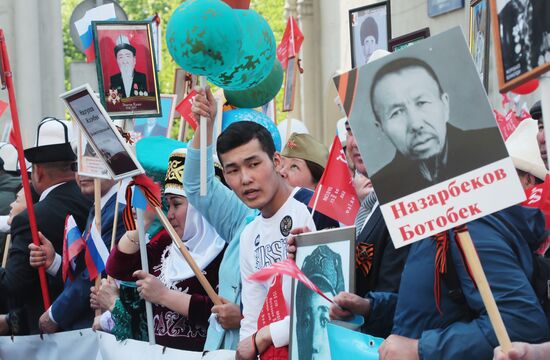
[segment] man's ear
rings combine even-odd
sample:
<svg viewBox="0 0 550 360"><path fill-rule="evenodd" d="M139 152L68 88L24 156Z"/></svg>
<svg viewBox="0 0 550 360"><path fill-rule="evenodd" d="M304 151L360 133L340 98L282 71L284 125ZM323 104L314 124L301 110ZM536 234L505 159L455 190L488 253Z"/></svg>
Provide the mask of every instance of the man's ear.
<svg viewBox="0 0 550 360"><path fill-rule="evenodd" d="M441 96L441 99L444 105L445 117L445 122L448 122L450 118L450 99L447 93L443 93Z"/></svg>
<svg viewBox="0 0 550 360"><path fill-rule="evenodd" d="M274 166L276 171L279 172L282 166L283 162L282 156L281 156L279 152L275 152L273 156L273 160Z"/></svg>

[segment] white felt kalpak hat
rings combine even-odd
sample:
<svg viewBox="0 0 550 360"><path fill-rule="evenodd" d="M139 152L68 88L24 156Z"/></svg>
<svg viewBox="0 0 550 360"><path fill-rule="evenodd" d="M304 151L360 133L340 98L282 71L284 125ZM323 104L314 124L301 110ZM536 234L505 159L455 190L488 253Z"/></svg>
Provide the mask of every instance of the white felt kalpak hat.
<svg viewBox="0 0 550 360"><path fill-rule="evenodd" d="M537 121L530 119L526 119L521 121L518 126L505 142L506 146L516 168L531 174L544 181L547 172L541 157L536 139L538 128Z"/></svg>
<svg viewBox="0 0 550 360"><path fill-rule="evenodd" d="M19 170L17 149L11 143L5 142L0 142L0 158L3 161L4 165L3 164L4 171L15 172Z"/></svg>
<svg viewBox="0 0 550 360"><path fill-rule="evenodd" d="M30 163L41 163L63 161L76 161L76 156L71 146L72 128L68 122L51 117L43 119L38 125L36 141L35 147L29 148L24 151L25 157Z"/></svg>

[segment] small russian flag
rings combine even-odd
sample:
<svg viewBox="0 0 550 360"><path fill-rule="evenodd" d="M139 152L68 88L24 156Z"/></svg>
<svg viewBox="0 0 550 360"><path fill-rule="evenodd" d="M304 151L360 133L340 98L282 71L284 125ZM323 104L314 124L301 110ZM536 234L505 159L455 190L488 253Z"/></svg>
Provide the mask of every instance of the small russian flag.
<svg viewBox="0 0 550 360"><path fill-rule="evenodd" d="M73 271L75 269L70 266L71 261L74 267L74 260L79 253L85 248L85 242L73 216L69 214L66 218L65 224L63 246L62 271L62 275L63 281L66 281L68 275L72 281L74 279L74 275Z"/></svg>
<svg viewBox="0 0 550 360"><path fill-rule="evenodd" d="M104 242L99 231L94 222L90 227L90 228L86 236L86 249L85 260L90 276L90 280L94 280L105 268L106 264L109 254L107 247Z"/></svg>
<svg viewBox="0 0 550 360"><path fill-rule="evenodd" d="M108 4L102 5L88 10L83 17L75 22L75 26L82 42L85 51L87 62L93 62L95 59L95 53L93 40L92 21L115 20L116 18L115 8L113 2Z"/></svg>

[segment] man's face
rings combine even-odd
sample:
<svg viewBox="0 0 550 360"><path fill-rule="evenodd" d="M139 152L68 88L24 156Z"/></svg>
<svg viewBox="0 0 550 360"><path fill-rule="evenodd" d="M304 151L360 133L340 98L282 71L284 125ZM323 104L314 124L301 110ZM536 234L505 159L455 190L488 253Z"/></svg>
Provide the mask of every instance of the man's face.
<svg viewBox="0 0 550 360"><path fill-rule="evenodd" d="M377 49L376 39L373 36L369 35L364 40L362 45L363 55L364 53L365 62L368 61L373 52Z"/></svg>
<svg viewBox="0 0 550 360"><path fill-rule="evenodd" d="M405 156L413 160L426 160L441 153L445 145L446 133L446 124L449 119L449 99L446 93L440 94L436 81L422 67L408 67L397 72L391 73L381 78L375 86L373 100L373 107L378 117L382 130L388 137L398 151Z"/></svg>
<svg viewBox="0 0 550 360"><path fill-rule="evenodd" d="M132 74L134 70L136 62L135 56L134 55L130 50L126 49L123 49L118 51L117 56L117 63L120 70L123 74Z"/></svg>
<svg viewBox="0 0 550 360"><path fill-rule="evenodd" d="M358 148L358 146L350 127L348 121L346 121L345 125L347 133L346 136L346 155L351 161L355 169L361 174L365 176L367 175L366 168Z"/></svg>
<svg viewBox="0 0 550 360"><path fill-rule="evenodd" d="M83 195L90 197L94 196L94 178L86 176L80 175L77 172L75 175L77 183ZM109 179L100 179L100 188L101 196L105 195L114 185L116 181Z"/></svg>
<svg viewBox="0 0 550 360"><path fill-rule="evenodd" d="M298 333L298 346L299 356L301 360L309 360L330 359L330 352L327 334L327 327L330 320L329 315L329 306L326 300L311 291L307 290L307 292L301 304L297 305L298 312L297 317L298 324L302 326L301 332ZM329 298L335 296L331 293L325 293Z"/></svg>
<svg viewBox="0 0 550 360"><path fill-rule="evenodd" d="M262 149L258 139L254 139L249 142L220 155L220 159L223 165L224 176L227 184L246 205L251 208L258 209L263 212L270 204L279 188L279 185L282 180L280 176L276 171L276 167L280 165L281 159L280 155L276 153L273 160L269 158L268 154Z"/></svg>
<svg viewBox="0 0 550 360"><path fill-rule="evenodd" d="M538 143L540 155L543 161L546 168L548 169L547 155L544 130L544 125L542 117L541 118L537 120L538 124L537 143Z"/></svg>

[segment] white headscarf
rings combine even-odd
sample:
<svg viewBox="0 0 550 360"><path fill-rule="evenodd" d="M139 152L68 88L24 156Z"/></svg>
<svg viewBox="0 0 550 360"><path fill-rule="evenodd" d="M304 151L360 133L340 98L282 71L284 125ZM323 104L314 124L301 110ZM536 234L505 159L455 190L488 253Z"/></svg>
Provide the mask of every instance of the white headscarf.
<svg viewBox="0 0 550 360"><path fill-rule="evenodd" d="M207 222L201 214L190 204L188 204L184 233L182 239L190 253L200 269L203 270L222 252L225 246L225 242L217 233L213 226ZM163 284L172 289L176 289L176 284L182 281L195 276L191 268L188 264L174 242L163 252L161 259L161 269L159 278Z"/></svg>

